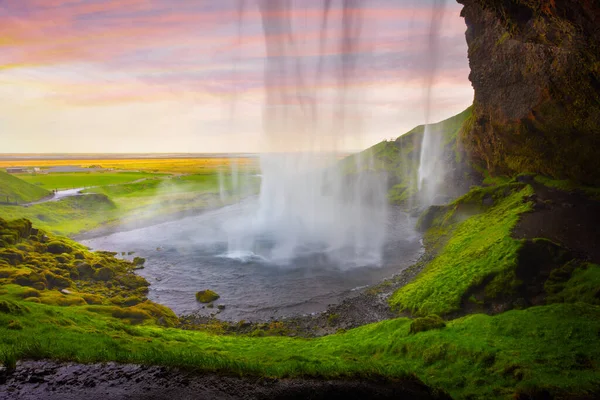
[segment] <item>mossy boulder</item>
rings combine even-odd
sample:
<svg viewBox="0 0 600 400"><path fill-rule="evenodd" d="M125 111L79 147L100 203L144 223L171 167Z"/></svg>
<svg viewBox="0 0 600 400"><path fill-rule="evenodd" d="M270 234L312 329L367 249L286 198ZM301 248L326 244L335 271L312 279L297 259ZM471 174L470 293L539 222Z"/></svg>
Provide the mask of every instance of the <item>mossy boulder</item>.
<svg viewBox="0 0 600 400"><path fill-rule="evenodd" d="M198 302L205 303L210 303L220 298L220 296L215 292L211 290L203 290L196 293L196 299Z"/></svg>
<svg viewBox="0 0 600 400"><path fill-rule="evenodd" d="M94 279L96 280L105 281L105 282L110 280L114 278L115 274L115 273L111 268L107 267L103 267L99 269L94 273Z"/></svg>
<svg viewBox="0 0 600 400"><path fill-rule="evenodd" d="M71 286L71 282L69 279L62 276L49 271L47 271L44 275L46 281L49 288L64 288L69 287Z"/></svg>
<svg viewBox="0 0 600 400"><path fill-rule="evenodd" d="M72 247L65 243L60 241L52 241L47 244L47 250L49 253L56 254L70 253L73 251Z"/></svg>
<svg viewBox="0 0 600 400"><path fill-rule="evenodd" d="M417 318L411 322L409 333L413 334L430 330L444 328L446 325L443 319L437 315L432 314L428 316L420 318Z"/></svg>
<svg viewBox="0 0 600 400"><path fill-rule="evenodd" d="M84 279L87 278L91 278L94 274L94 270L92 266L87 263L83 262L84 263L80 263L76 264L76 268L78 272L80 278Z"/></svg>
<svg viewBox="0 0 600 400"><path fill-rule="evenodd" d="M18 275L15 279L15 283L16 283L22 286L28 286L33 287L38 290L42 290L48 285L44 276L36 272L31 272L27 274L22 274ZM37 285L41 283L43 285ZM42 289L39 288L42 287Z"/></svg>
<svg viewBox="0 0 600 400"><path fill-rule="evenodd" d="M25 254L21 251L13 248L3 249L0 252L0 260L4 260L10 264L14 266L18 265L23 262L25 258Z"/></svg>
<svg viewBox="0 0 600 400"><path fill-rule="evenodd" d="M135 257L132 262L135 267L142 268L146 261L146 259L142 257Z"/></svg>
<svg viewBox="0 0 600 400"><path fill-rule="evenodd" d="M151 315L145 311L134 307L123 308L119 307L115 307L115 308L111 315L116 318L129 320L132 324L140 323L146 320L151 319Z"/></svg>

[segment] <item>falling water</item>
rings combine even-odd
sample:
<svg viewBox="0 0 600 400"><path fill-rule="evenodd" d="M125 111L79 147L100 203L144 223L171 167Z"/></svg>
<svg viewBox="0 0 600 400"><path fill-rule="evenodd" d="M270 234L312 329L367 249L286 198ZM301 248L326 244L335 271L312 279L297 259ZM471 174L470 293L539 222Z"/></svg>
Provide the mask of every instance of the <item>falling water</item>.
<svg viewBox="0 0 600 400"><path fill-rule="evenodd" d="M320 253L342 265L371 265L380 263L385 239L387 212L385 174L373 172L372 160L355 155L353 174L349 174L340 167L340 153L349 138L361 135L361 110L356 104L362 92L357 85L357 72L369 59L361 56L362 0L341 0L336 14L331 16L332 0L324 0L319 9L320 17L308 20L305 16L308 11L306 3L287 0L259 0L257 5L260 12L265 41L266 57L264 73L265 98L263 115L264 141L260 162L262 180L256 208L225 226L229 239L229 256L255 257L283 264L308 254ZM319 31L318 43L304 41L307 24L316 24L309 28ZM241 25L246 4L240 1L239 13Z"/></svg>
<svg viewBox="0 0 600 400"><path fill-rule="evenodd" d="M421 145L420 160L418 172L418 182L419 200L422 206L426 206L435 204L439 193L439 189L444 177L441 160L443 152L443 131L433 129L430 125L430 118L432 102L432 89L436 72L438 67L439 41L439 31L443 19L446 0L433 0L432 13L428 39L428 51L424 54L427 58L426 62L425 87L425 128Z"/></svg>

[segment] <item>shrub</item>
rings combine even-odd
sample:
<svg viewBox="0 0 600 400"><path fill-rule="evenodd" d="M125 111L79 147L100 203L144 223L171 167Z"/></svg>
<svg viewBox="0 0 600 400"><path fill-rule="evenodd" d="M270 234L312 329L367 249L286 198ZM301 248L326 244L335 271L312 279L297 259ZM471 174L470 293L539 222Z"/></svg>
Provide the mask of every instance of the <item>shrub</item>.
<svg viewBox="0 0 600 400"><path fill-rule="evenodd" d="M220 296L215 292L211 290L203 290L196 293L196 299L198 302L205 303L209 303L214 301L220 298Z"/></svg>
<svg viewBox="0 0 600 400"><path fill-rule="evenodd" d="M410 329L409 333L413 334L434 329L440 329L446 326L445 322L437 315L432 314L428 316L416 319L411 322Z"/></svg>

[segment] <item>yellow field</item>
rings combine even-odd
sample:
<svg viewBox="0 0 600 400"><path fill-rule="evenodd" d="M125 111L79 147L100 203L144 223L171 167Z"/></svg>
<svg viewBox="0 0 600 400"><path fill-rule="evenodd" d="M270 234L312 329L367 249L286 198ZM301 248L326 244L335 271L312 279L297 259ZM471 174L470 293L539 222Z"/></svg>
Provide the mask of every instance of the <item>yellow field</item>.
<svg viewBox="0 0 600 400"><path fill-rule="evenodd" d="M91 166L100 166L104 168L111 168L119 170L135 170L153 172L160 172L180 174L209 172L219 168L228 167L235 163L240 167L247 168L253 168L257 166L257 160L252 158L205 158L183 159L176 158L168 159L146 159L85 159L79 160L75 159L51 160L0 160L0 168L15 167L35 167L74 166L88 167Z"/></svg>

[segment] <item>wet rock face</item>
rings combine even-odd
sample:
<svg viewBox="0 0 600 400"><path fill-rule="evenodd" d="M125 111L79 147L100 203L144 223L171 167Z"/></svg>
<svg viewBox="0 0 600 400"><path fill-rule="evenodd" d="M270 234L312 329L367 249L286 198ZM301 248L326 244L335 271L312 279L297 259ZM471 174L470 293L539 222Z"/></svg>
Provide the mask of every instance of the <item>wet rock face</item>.
<svg viewBox="0 0 600 400"><path fill-rule="evenodd" d="M561 179L569 179L590 184L600 184L600 158L595 154L600 145L600 2L587 0L456 0L465 6L462 13L468 27L466 37L469 49L470 79L475 90L474 111L471 128L464 133L464 143L473 161L493 174L508 174L524 172L535 172Z"/></svg>

